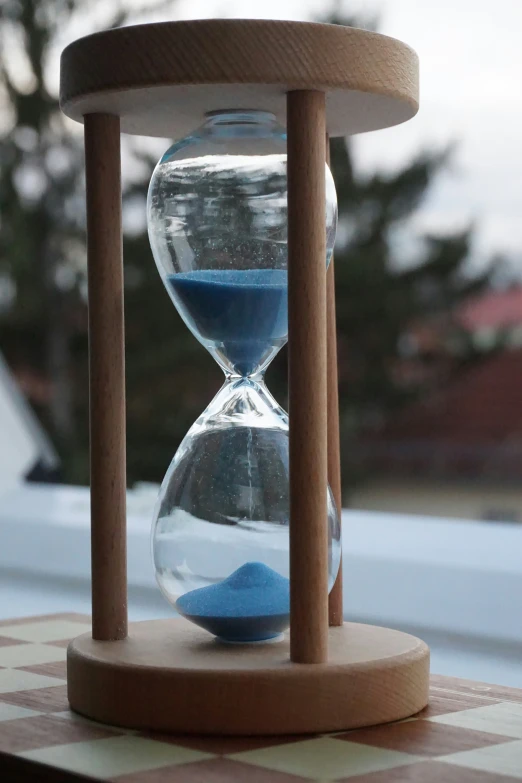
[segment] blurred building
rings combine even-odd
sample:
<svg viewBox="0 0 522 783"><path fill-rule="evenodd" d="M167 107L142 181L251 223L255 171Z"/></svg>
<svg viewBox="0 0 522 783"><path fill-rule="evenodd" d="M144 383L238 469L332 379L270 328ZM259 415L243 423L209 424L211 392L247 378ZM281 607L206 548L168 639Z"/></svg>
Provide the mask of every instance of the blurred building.
<svg viewBox="0 0 522 783"><path fill-rule="evenodd" d="M437 371L438 384L432 385L432 391L405 408L358 444L357 458L369 478L352 495L351 504L357 508L504 521L522 522L522 315L522 286L505 291L489 293L466 302L453 315L452 330L456 323L474 343L478 356L472 363L456 369L445 336L450 332L433 330L433 323L413 333L422 335L416 372L414 355L407 359L405 381L412 377L418 382L427 366ZM428 346L433 361L427 362L422 346Z"/></svg>

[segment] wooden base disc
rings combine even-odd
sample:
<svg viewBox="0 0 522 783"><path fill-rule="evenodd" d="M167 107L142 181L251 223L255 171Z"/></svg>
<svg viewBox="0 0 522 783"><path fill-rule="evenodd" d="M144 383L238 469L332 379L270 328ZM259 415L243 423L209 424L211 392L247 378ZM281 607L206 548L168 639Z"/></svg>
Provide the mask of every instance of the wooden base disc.
<svg viewBox="0 0 522 783"><path fill-rule="evenodd" d="M425 643L408 634L374 626L349 623L329 629L329 664L297 664L290 662L288 635L282 641L260 645L233 646L220 643L185 619L132 623L128 639L111 642L94 641L89 635L79 636L68 648L68 696L72 709L95 720L126 727L178 733L229 735L299 734L343 730L383 723L405 718L421 710L428 702L429 650Z"/></svg>

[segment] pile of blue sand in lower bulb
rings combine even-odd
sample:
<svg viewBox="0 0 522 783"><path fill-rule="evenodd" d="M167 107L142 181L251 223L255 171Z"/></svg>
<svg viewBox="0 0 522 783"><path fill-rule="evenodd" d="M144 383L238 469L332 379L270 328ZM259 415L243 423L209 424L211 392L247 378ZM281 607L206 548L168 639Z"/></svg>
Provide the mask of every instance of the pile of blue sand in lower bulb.
<svg viewBox="0 0 522 783"><path fill-rule="evenodd" d="M229 642L244 643L269 640L276 637L289 626L289 580L261 562L249 562L238 569L220 583L190 591L178 599L175 605L180 614L221 639Z"/></svg>
<svg viewBox="0 0 522 783"><path fill-rule="evenodd" d="M225 354L237 372L242 375L248 375L254 372L268 351L275 345L281 346L286 340L288 328L287 282L287 271L280 269L231 269L225 270L212 269L176 273L168 278L181 309L202 339L210 342Z"/></svg>

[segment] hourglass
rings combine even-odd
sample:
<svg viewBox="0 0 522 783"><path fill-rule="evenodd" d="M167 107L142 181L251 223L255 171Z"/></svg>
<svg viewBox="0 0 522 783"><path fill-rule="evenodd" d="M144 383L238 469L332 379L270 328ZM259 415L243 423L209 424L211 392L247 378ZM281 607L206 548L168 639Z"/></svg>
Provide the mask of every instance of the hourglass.
<svg viewBox="0 0 522 783"><path fill-rule="evenodd" d="M71 44L61 56L61 101L64 112L85 125L89 292L92 582L93 634L77 638L68 649L68 698L73 709L91 718L128 727L191 733L228 734L283 734L342 730L409 717L427 703L429 652L423 641L394 630L343 621L333 259L336 213L335 187L326 162L326 138L385 128L409 119L417 110L417 59L411 49L395 39L337 25L241 20L203 20L128 27L90 36ZM225 384L190 429L176 453L164 479L154 515L152 549L157 582L172 608L172 619L127 624L126 587L124 353L120 157L120 132L174 138L152 175L147 206L148 228L153 254L167 292L187 326L224 370ZM265 387L264 371L288 339L288 416ZM352 589L349 606L357 605L357 592Z"/></svg>
<svg viewBox="0 0 522 783"><path fill-rule="evenodd" d="M263 111L228 110L209 113L203 125L187 138L178 141L163 155L152 176L148 200L149 237L158 268L171 298L189 328L214 357L226 374L225 384L183 440L162 485L153 528L153 554L158 582L166 597L180 614L229 643L273 639L289 627L290 618L289 565L289 470L288 416L266 389L263 373L288 336L287 213L286 133L273 114ZM332 589L340 562L340 524L332 493L328 489L328 584ZM336 215L336 193L331 173L325 163L326 202L325 207L326 243L324 274L333 249Z"/></svg>

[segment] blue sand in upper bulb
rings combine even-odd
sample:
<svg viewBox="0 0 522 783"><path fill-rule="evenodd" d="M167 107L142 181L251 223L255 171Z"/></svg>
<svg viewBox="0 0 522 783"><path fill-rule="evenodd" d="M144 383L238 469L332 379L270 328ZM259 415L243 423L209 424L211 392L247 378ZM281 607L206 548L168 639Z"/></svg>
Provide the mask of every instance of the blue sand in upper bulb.
<svg viewBox="0 0 522 783"><path fill-rule="evenodd" d="M289 580L261 562L248 562L219 583L190 591L176 601L176 609L186 618L224 640L234 642L249 642L266 640L276 637L289 626Z"/></svg>
<svg viewBox="0 0 522 783"><path fill-rule="evenodd" d="M196 331L203 339L211 342L225 354L238 373L247 375L255 371L267 351L277 345L281 346L286 340L288 331L287 270L269 269L230 270L205 270L182 272L168 277L176 298Z"/></svg>

